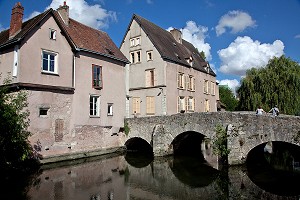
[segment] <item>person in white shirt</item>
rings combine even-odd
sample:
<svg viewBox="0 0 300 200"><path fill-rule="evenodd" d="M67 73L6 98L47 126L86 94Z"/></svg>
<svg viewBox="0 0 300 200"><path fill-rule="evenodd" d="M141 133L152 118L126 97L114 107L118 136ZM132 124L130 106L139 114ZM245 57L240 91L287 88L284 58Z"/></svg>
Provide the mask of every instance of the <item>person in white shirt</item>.
<svg viewBox="0 0 300 200"><path fill-rule="evenodd" d="M279 114L279 108L278 110L277 105L275 105L269 112L270 114L271 112L273 116L278 116Z"/></svg>
<svg viewBox="0 0 300 200"><path fill-rule="evenodd" d="M258 115L263 115L261 114L266 113L261 107L260 105L256 111L257 116Z"/></svg>

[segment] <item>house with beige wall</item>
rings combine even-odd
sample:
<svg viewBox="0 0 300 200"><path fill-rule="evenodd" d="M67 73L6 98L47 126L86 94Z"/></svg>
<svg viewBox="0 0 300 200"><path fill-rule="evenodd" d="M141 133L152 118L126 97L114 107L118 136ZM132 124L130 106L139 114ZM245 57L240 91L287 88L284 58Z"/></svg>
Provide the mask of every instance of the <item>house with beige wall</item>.
<svg viewBox="0 0 300 200"><path fill-rule="evenodd" d="M120 47L123 54L129 59L130 63L126 67L126 84L127 92L126 113L127 117L149 116L162 115L170 115L178 113L203 112L212 112L217 111L217 103L219 99L218 85L216 81L216 75L210 66L208 62L204 60L197 49L190 43L182 39L181 31L176 29L171 30L170 32L139 16L134 14L130 22Z"/></svg>
<svg viewBox="0 0 300 200"><path fill-rule="evenodd" d="M125 87L125 65L129 62L105 32L91 28L69 17L69 6L65 3L56 10L50 9L27 21L22 22L24 9L21 4L17 3L12 10L10 29L0 32L0 84L6 76L13 81L9 86L13 90L25 89L28 93L28 99L30 115L30 122L29 131L33 134L29 139L35 149L45 160L55 155L70 155L85 152L108 150L120 147L123 134L119 134L124 124L126 92Z"/></svg>

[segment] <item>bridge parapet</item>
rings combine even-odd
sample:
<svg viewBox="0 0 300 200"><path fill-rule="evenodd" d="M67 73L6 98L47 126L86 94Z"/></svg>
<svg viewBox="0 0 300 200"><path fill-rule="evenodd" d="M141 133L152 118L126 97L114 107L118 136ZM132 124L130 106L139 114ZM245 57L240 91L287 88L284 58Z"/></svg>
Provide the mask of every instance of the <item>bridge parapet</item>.
<svg viewBox="0 0 300 200"><path fill-rule="evenodd" d="M161 156L168 155L173 153L172 141L180 134L189 131L197 132L204 135L207 138L213 141L215 136L215 127L219 124L226 128L228 136L228 147L230 150L228 157L229 164L240 164L244 163L246 157L251 149L263 143L271 141L280 141L287 142L298 145L300 144L300 117L282 115L277 117L273 117L269 115L258 116L253 113L237 112L204 112L200 113L189 113L166 116L161 116L134 118L129 118L125 120L130 130L127 139L135 137L139 137L145 140L153 147L154 156Z"/></svg>

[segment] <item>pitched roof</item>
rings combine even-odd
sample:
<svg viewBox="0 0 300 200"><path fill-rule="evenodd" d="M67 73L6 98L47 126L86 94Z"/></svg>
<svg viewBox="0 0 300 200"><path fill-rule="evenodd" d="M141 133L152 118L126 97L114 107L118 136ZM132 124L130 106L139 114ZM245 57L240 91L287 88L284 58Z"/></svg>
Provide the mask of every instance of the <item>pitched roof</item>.
<svg viewBox="0 0 300 200"><path fill-rule="evenodd" d="M134 14L131 20L130 25L134 19L136 20L147 35L153 44L159 52L162 58L171 62L174 62L188 67L192 66L185 60L192 56L194 62L192 67L195 69L207 73L205 67L210 64L204 60L201 56L198 50L190 43L182 39L182 44L177 42L174 38L170 32L139 16ZM210 68L209 74L213 76L217 76ZM129 30L129 26L128 28L127 32Z"/></svg>
<svg viewBox="0 0 300 200"><path fill-rule="evenodd" d="M13 38L9 39L9 30L5 30L0 33L0 49L4 48L9 45L21 41L26 35L29 32L36 26L46 17L51 13L59 26L65 34L66 38L73 49L77 51L84 51L100 55L114 59L125 63L129 63L128 60L118 48L108 35L108 34L102 31L94 29L79 22L70 18L68 27L59 16L58 12L50 8L50 9L27 21L22 24L22 28L20 32L16 35Z"/></svg>

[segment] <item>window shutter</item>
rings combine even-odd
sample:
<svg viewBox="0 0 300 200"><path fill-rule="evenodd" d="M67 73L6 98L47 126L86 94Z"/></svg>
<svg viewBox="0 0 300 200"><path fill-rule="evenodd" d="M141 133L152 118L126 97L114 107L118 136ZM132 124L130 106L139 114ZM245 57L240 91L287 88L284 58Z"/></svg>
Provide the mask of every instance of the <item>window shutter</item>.
<svg viewBox="0 0 300 200"><path fill-rule="evenodd" d="M180 88L180 78L181 78L179 73L177 73L177 87Z"/></svg>
<svg viewBox="0 0 300 200"><path fill-rule="evenodd" d="M150 86L150 75L149 70L146 70L145 73L145 86L148 87Z"/></svg>
<svg viewBox="0 0 300 200"><path fill-rule="evenodd" d="M193 87L192 90L195 91L195 77L193 77L192 80Z"/></svg>
<svg viewBox="0 0 300 200"><path fill-rule="evenodd" d="M177 96L177 113L181 112L180 111L180 98L181 97Z"/></svg>
<svg viewBox="0 0 300 200"><path fill-rule="evenodd" d="M188 108L188 99L190 98L186 97L184 98L185 102L185 111L186 111L190 110Z"/></svg>
<svg viewBox="0 0 300 200"><path fill-rule="evenodd" d="M153 69L154 77L154 86L157 85L157 76L156 69Z"/></svg>

